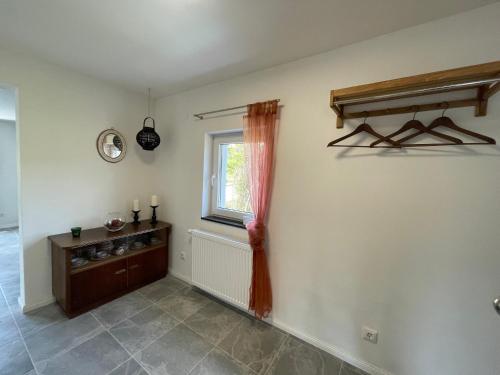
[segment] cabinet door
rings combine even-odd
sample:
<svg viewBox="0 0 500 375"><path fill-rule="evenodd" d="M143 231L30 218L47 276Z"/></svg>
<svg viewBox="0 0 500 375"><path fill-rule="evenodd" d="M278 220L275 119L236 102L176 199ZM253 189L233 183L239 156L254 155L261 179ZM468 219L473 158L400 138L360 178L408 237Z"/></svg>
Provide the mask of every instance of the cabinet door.
<svg viewBox="0 0 500 375"><path fill-rule="evenodd" d="M71 275L71 310L77 310L93 303L97 301L96 288L96 284L95 269L90 270Z"/></svg>
<svg viewBox="0 0 500 375"><path fill-rule="evenodd" d="M126 260L122 260L116 262L110 263L71 275L71 310L77 310L83 308L115 294L125 290L127 286L127 275Z"/></svg>
<svg viewBox="0 0 500 375"><path fill-rule="evenodd" d="M145 278L146 282L151 282L159 279L166 276L167 270L167 255L166 248L162 248L156 249L144 254L145 258L144 260L145 268Z"/></svg>
<svg viewBox="0 0 500 375"><path fill-rule="evenodd" d="M138 286L145 283L145 271L144 258L144 254L138 254L140 255L133 256L128 258L128 286L131 288Z"/></svg>

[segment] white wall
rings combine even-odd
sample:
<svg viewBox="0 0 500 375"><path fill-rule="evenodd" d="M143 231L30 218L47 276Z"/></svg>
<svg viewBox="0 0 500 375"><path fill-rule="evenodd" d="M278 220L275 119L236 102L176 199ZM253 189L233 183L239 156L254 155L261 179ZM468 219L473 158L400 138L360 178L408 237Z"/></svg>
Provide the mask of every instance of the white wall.
<svg viewBox="0 0 500 375"><path fill-rule="evenodd" d="M0 228L5 228L17 226L18 222L17 189L17 150L16 125L14 121L6 121L0 119Z"/></svg>
<svg viewBox="0 0 500 375"><path fill-rule="evenodd" d="M55 233L68 232L70 227L78 225L85 228L101 226L106 212L117 211L128 212L133 198L138 197L144 204L146 197L151 194L155 176L154 153L142 151L135 141L135 135L140 129L146 106L145 96L125 91L98 81L31 58L0 50L0 82L16 87L18 91L18 123L20 143L20 158L21 174L20 191L22 203L21 212L21 232L24 249L23 263L24 273L25 301L20 301L30 308L44 304L52 299L50 254L47 236ZM125 159L117 164L108 163L101 159L96 150L96 140L99 133L108 127L114 127L125 135L129 147Z"/></svg>
<svg viewBox="0 0 500 375"><path fill-rule="evenodd" d="M399 375L460 375L500 373L500 318L494 312L490 301L500 293L500 230L500 148L495 146L450 148L389 152L361 149L326 149L327 142L350 131L359 121L348 122L344 130L335 130L335 116L328 104L331 89L456 67L500 60L500 8L497 4L384 36L282 66L161 99L156 106L158 122L165 125L158 171L163 189L161 217L174 223L173 235L172 270L186 278L190 278L190 246L186 230L200 228L246 239L246 231L200 220L202 188L203 144L205 132L241 127L241 116L232 116L202 121L193 120L193 113L280 97L283 106L277 155L277 166L269 225L270 237L270 266L274 295L274 322L313 339L350 360L365 361ZM474 118L472 108L450 110L449 115L461 125L500 139L500 94L490 101L488 117ZM411 116L381 117L370 122L386 132L394 130ZM360 331L363 324L380 330L379 344L374 345L361 340ZM437 111L418 114L419 119L427 123L438 116ZM184 250L189 255L184 263L178 255Z"/></svg>

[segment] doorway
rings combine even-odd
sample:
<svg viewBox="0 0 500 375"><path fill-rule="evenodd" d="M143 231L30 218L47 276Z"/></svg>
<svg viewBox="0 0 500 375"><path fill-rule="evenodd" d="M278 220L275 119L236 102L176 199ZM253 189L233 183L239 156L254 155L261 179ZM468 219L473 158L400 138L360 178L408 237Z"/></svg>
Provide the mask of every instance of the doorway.
<svg viewBox="0 0 500 375"><path fill-rule="evenodd" d="M6 86L0 85L0 265L0 287L2 294L1 298L10 305L17 304L20 293L20 245L18 207L18 163L16 111L16 89Z"/></svg>

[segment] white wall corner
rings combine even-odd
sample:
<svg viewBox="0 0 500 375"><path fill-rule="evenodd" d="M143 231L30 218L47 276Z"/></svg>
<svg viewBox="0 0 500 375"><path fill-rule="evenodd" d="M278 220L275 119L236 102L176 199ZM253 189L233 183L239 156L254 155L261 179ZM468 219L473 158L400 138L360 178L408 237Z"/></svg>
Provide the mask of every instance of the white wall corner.
<svg viewBox="0 0 500 375"><path fill-rule="evenodd" d="M18 303L20 307L22 312L25 313L32 311L51 304L55 302L55 297L50 298L32 305L28 305L24 304L23 303L20 296L18 298Z"/></svg>
<svg viewBox="0 0 500 375"><path fill-rule="evenodd" d="M177 272L172 268L169 268L168 270L168 274L181 280L189 284L192 284L192 282L191 278L187 276Z"/></svg>

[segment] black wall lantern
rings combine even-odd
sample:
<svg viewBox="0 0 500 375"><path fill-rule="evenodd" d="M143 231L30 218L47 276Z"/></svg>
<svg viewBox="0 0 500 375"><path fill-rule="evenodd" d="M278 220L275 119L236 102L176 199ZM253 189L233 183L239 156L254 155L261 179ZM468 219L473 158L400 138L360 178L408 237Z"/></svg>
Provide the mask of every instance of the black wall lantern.
<svg viewBox="0 0 500 375"><path fill-rule="evenodd" d="M143 124L143 129L137 133L136 139L139 145L145 150L151 151L155 149L160 143L160 136L156 133L155 128L155 122L153 118L148 116L144 119ZM146 127L146 123L148 119L152 121L153 127Z"/></svg>
<svg viewBox="0 0 500 375"><path fill-rule="evenodd" d="M160 136L156 133L155 128L155 121L150 115L150 89L148 89L148 116L144 119L143 124L143 128L137 133L136 139L139 145L145 150L151 151L155 149L160 143ZM152 127L146 126L147 119L152 121Z"/></svg>

